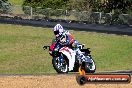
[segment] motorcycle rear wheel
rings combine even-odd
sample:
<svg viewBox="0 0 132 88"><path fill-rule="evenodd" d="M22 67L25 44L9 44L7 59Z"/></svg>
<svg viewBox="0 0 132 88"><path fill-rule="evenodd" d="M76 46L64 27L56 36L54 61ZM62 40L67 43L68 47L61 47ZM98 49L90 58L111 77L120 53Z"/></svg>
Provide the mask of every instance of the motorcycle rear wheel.
<svg viewBox="0 0 132 88"><path fill-rule="evenodd" d="M87 73L95 73L96 67L95 65L95 69L91 70L90 68L92 67L89 67L93 65L87 62L83 62L82 64L82 68L85 69L86 74Z"/></svg>

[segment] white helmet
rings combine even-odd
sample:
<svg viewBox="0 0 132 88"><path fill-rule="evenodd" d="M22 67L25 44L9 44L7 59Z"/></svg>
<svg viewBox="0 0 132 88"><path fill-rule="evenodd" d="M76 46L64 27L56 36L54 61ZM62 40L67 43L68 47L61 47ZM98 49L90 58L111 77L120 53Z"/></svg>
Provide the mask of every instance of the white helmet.
<svg viewBox="0 0 132 88"><path fill-rule="evenodd" d="M54 33L56 37L57 37L62 34L63 30L64 31L63 27L59 24L57 24L54 28Z"/></svg>

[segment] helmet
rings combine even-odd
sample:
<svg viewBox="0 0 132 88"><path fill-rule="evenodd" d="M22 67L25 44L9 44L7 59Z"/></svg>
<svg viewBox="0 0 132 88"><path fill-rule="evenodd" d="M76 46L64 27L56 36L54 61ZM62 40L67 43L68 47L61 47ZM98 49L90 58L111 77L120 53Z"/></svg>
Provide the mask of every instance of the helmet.
<svg viewBox="0 0 132 88"><path fill-rule="evenodd" d="M57 24L54 28L54 33L56 37L60 36L64 30L63 31L63 27L59 24Z"/></svg>

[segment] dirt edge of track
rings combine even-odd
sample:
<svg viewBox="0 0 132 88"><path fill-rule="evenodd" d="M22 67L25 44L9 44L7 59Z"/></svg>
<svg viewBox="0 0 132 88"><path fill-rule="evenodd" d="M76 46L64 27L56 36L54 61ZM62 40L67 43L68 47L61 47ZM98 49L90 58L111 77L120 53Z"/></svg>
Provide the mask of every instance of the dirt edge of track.
<svg viewBox="0 0 132 88"><path fill-rule="evenodd" d="M124 84L99 84L100 83L96 84L89 84L87 83L83 85L82 86L77 83L76 80L76 75L40 75L38 76L0 76L0 88L81 88L79 87L84 88L132 88L132 82Z"/></svg>

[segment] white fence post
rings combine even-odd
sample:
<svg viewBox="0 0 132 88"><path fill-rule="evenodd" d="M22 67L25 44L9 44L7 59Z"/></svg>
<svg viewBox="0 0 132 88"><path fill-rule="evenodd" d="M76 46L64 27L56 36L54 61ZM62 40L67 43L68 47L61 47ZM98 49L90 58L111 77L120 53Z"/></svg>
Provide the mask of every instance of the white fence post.
<svg viewBox="0 0 132 88"><path fill-rule="evenodd" d="M32 7L30 7L30 14L32 20L33 12Z"/></svg>
<svg viewBox="0 0 132 88"><path fill-rule="evenodd" d="M65 20L67 20L67 16L66 18L67 14L67 9L65 12Z"/></svg>
<svg viewBox="0 0 132 88"><path fill-rule="evenodd" d="M99 24L101 24L102 13L100 11L99 14Z"/></svg>

